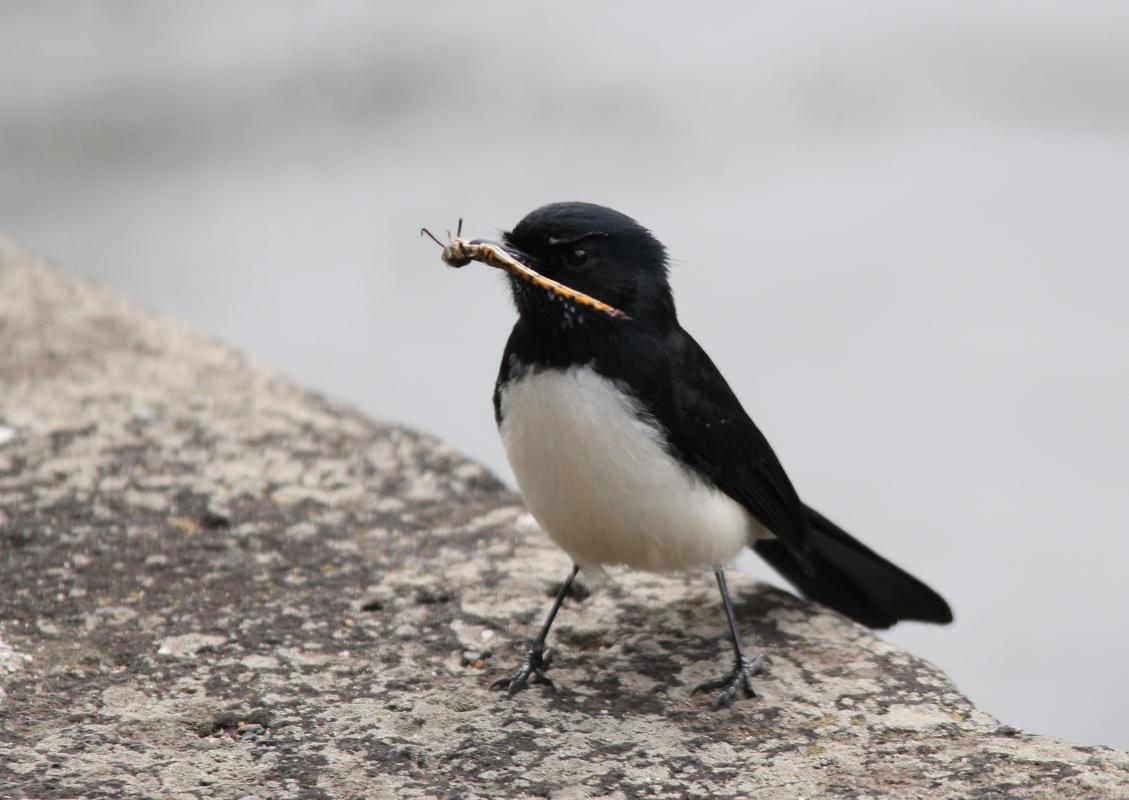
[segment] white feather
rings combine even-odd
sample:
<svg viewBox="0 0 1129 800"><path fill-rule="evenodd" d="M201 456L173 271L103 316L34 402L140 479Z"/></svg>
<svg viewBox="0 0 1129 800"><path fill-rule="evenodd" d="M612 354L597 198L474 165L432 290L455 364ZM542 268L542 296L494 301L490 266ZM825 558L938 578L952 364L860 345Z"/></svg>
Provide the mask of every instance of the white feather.
<svg viewBox="0 0 1129 800"><path fill-rule="evenodd" d="M706 483L672 457L662 446L663 437L654 420L641 413L637 402L615 383L586 366L524 371L514 364L513 376L501 393L502 422L500 432L507 455L530 512L555 541L579 566L625 565L641 569L662 570L728 564L749 541L770 535L738 502Z"/></svg>

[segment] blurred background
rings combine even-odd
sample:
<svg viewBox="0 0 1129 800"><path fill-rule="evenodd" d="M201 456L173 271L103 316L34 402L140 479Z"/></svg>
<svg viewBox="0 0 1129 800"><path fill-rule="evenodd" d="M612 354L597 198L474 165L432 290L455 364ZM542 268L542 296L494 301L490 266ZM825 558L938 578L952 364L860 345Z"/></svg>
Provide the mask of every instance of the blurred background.
<svg viewBox="0 0 1129 800"><path fill-rule="evenodd" d="M420 226L441 230L464 216L468 235L492 237L544 202L579 199L611 205L650 226L674 256L673 281L683 323L710 352L775 447L806 500L943 591L958 615L951 628L902 625L887 636L937 663L986 711L1035 732L1128 748L1129 550L1129 6L1102 2L700 3L675 9L648 3L144 2L0 2L0 235L225 340L374 416L432 431L513 483L493 426L489 396L513 312L500 274L482 267L447 271Z"/></svg>

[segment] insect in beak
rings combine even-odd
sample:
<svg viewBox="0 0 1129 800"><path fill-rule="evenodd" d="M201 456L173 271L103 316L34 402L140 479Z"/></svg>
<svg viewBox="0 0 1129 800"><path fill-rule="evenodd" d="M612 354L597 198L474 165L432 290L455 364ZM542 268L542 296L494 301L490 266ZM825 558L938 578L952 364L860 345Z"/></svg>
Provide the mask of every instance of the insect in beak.
<svg viewBox="0 0 1129 800"><path fill-rule="evenodd" d="M506 271L519 278L569 300L588 307L613 318L629 320L629 316L618 309L588 295L542 275L516 258L496 243L482 240L467 241L461 238L462 222L461 217L454 236L447 229L448 243L444 244L426 228L421 228L420 235L426 235L442 248L441 258L449 267L462 267L474 260Z"/></svg>

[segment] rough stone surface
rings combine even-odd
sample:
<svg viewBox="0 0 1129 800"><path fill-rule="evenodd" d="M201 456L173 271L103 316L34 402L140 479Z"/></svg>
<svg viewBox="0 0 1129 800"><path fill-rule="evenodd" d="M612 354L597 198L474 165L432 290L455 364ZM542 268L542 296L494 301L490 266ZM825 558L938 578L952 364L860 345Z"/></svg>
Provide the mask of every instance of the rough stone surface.
<svg viewBox="0 0 1129 800"><path fill-rule="evenodd" d="M688 689L729 666L723 621L710 576L626 574L565 606L555 630L557 694L536 688L508 701L486 687L516 662L569 563L536 528L515 497L484 470L426 436L375 423L291 384L222 345L0 245L0 797L346 798L453 797L1034 798L1129 797L1129 755L1021 733L974 709L940 671L840 617L734 574L745 634L772 658L760 698L717 713Z"/></svg>

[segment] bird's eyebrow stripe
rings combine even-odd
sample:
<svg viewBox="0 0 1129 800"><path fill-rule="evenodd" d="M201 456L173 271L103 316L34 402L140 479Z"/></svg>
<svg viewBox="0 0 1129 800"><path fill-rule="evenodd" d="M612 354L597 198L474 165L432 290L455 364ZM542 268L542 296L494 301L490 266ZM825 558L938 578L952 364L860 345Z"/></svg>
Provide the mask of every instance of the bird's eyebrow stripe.
<svg viewBox="0 0 1129 800"><path fill-rule="evenodd" d="M553 247L575 244L586 239L596 237L604 237L608 235L606 232L598 231L590 231L577 236L568 238L548 237L548 244Z"/></svg>

